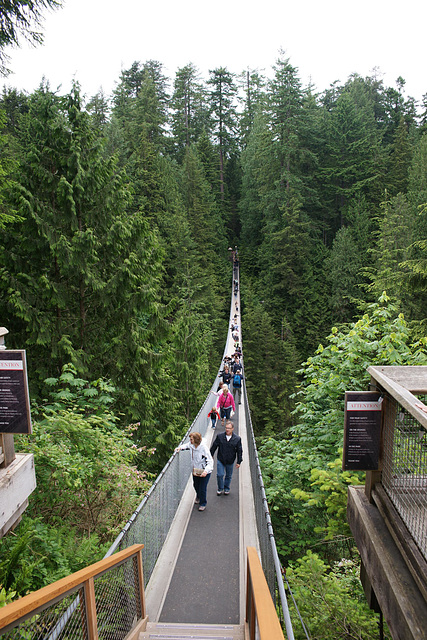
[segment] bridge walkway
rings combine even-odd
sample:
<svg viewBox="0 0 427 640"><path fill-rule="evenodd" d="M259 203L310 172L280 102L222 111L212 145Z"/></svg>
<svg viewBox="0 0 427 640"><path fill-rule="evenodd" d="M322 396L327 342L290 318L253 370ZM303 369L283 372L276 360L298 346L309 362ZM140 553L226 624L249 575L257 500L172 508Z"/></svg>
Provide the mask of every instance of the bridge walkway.
<svg viewBox="0 0 427 640"><path fill-rule="evenodd" d="M236 404L236 411L233 417L234 431L242 438L243 461L239 469L234 469L230 495L217 496L216 469L216 453L214 457L214 467L208 487L208 503L205 512L199 512L194 502L195 498L191 475L170 530L146 589L146 603L149 620L162 628L166 625L202 625L232 625L242 629L245 617L246 547L252 546L259 550L250 472L245 412L242 396L242 405ZM209 447L216 434L224 430L219 421L215 430L209 424L204 438ZM234 342L228 339L224 355L231 355L234 350ZM182 451L179 456L188 456L189 473L191 465L188 451ZM212 405L216 404L217 397L211 393ZM221 635L218 637L241 637Z"/></svg>

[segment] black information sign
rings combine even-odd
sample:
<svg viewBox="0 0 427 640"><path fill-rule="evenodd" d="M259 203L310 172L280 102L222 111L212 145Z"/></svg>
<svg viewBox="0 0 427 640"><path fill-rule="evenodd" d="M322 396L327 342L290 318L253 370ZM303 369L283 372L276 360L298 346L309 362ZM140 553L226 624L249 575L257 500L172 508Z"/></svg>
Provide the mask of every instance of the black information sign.
<svg viewBox="0 0 427 640"><path fill-rule="evenodd" d="M345 420L343 470L377 470L379 462L382 398L380 392L345 392Z"/></svg>
<svg viewBox="0 0 427 640"><path fill-rule="evenodd" d="M7 433L31 433L31 419L26 364L25 351L4 350L0 352L0 432Z"/></svg>

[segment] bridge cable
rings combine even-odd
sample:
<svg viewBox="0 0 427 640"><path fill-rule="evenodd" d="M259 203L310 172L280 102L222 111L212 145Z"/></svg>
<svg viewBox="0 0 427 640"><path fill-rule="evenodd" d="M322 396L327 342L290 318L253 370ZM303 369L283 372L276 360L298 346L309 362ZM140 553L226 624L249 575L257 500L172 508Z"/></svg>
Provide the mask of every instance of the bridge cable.
<svg viewBox="0 0 427 640"><path fill-rule="evenodd" d="M307 639L307 640L311 640L308 632L303 620L292 591L289 582L287 578L285 569L282 566L282 574L283 578L286 583L288 589L294 604L295 608L296 611L300 621Z"/></svg>

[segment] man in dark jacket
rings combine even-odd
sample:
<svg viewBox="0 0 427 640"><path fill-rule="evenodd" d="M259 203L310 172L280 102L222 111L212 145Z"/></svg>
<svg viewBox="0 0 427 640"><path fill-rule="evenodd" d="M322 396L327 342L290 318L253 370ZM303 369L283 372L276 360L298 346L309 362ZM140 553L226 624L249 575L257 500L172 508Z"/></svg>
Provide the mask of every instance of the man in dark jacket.
<svg viewBox="0 0 427 640"><path fill-rule="evenodd" d="M230 493L230 487L233 471L234 462L237 457L236 468L239 468L242 461L242 447L241 438L233 433L234 427L232 421L227 421L225 427L225 432L219 433L216 437L210 449L212 457L218 448L217 461L217 496L222 494L227 495Z"/></svg>

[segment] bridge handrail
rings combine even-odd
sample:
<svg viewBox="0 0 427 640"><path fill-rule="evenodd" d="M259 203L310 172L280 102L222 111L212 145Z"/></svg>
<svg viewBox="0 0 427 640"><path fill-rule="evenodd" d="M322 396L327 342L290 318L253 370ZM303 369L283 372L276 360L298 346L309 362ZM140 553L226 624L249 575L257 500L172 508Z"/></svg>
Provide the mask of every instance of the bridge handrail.
<svg viewBox="0 0 427 640"><path fill-rule="evenodd" d="M71 640L83 637L93 640L98 637L98 619L101 625L111 624L111 617L116 621L120 615L120 627L129 632L146 617L144 594L142 560L141 553L144 545L137 544L108 558L103 559L77 572L25 596L0 609L0 624L1 638L29 637L34 638L44 637L57 625L58 611L62 606L64 610L68 608L70 597L75 601L78 592L78 602L75 608L74 624L68 627L67 637ZM95 581L107 573L111 576L111 572L120 569L122 576L117 571L113 581L114 585L107 590L104 584ZM120 613L116 605L120 601L121 606ZM14 632L19 625L18 637ZM54 611L49 610L54 606Z"/></svg>
<svg viewBox="0 0 427 640"><path fill-rule="evenodd" d="M246 616L247 632L244 636L251 640L258 638L261 640L283 640L284 636L263 570L257 551L254 547L247 547L247 577L246 600Z"/></svg>
<svg viewBox="0 0 427 640"><path fill-rule="evenodd" d="M275 540L273 527L269 510L265 490L252 423L246 387L245 385L243 389L244 406L246 421L247 437L255 513L262 565L273 601L276 605L280 604L280 608L287 634L288 640L294 640L294 636L282 574L282 568L278 554Z"/></svg>

